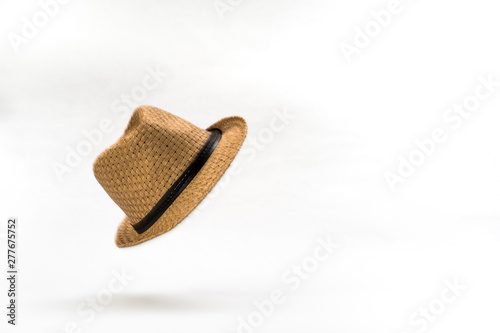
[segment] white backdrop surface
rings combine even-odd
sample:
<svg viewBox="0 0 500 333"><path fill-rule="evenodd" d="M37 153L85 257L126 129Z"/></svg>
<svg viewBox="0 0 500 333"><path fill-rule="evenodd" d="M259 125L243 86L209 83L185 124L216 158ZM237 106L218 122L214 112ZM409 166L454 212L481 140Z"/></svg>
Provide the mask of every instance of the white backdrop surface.
<svg viewBox="0 0 500 333"><path fill-rule="evenodd" d="M6 324L7 280L1 282L1 332L242 332L385 332L495 332L499 331L500 175L500 83L499 5L492 1L325 1L246 1L226 0L157 1L24 1L2 0L0 14L0 145L2 154L0 200L1 250L4 254L7 217L16 216L19 221L18 326ZM242 115L249 124L248 140L238 156L239 172L226 178L198 210L170 232L136 247L117 249L113 234L124 215L95 180L91 167L96 156L121 136L134 107L151 104L180 116L203 128L228 115ZM330 239L338 244L333 251L316 249ZM283 291L279 304L269 305L272 292ZM134 279L115 280L123 272ZM0 268L6 272L6 259L1 259Z"/></svg>

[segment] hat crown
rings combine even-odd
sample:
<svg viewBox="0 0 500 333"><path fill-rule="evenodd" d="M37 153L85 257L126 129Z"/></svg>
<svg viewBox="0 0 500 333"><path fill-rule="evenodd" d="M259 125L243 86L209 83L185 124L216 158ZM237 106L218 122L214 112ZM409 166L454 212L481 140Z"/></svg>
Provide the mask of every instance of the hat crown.
<svg viewBox="0 0 500 333"><path fill-rule="evenodd" d="M98 156L94 164L94 173L96 178L108 194L130 219L133 224L139 222L152 208L183 173L194 160L210 136L210 132L202 129L181 118L167 112L151 106L141 106L135 110L123 135L117 142Z"/></svg>

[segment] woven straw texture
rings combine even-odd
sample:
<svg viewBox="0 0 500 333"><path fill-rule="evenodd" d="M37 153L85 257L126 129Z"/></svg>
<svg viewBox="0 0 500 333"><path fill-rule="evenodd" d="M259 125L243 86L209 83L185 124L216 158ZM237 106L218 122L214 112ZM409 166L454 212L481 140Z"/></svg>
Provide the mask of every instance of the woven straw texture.
<svg viewBox="0 0 500 333"><path fill-rule="evenodd" d="M245 121L240 117L224 118L207 129L219 129L222 133L222 137L217 147L198 174L154 225L144 233L138 234L132 226L144 218L165 193L183 173L197 156L210 135L209 131L201 129L181 118L152 106L142 106L135 110L123 136L113 145L100 154L94 163L94 171L95 177L115 203L122 209L126 216L119 226L115 241L119 248L138 244L167 232L179 223L197 206L216 184L238 152L245 138L247 129Z"/></svg>

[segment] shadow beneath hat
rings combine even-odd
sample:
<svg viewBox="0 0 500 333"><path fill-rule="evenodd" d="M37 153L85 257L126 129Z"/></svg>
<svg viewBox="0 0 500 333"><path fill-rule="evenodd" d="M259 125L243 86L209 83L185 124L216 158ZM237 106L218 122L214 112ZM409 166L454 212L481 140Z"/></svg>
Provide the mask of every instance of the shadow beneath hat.
<svg viewBox="0 0 500 333"><path fill-rule="evenodd" d="M54 304L56 308L78 308L77 303L80 307L89 308L97 304L100 310L110 311L125 312L147 312L198 311L202 312L213 311L229 311L246 306L254 300L255 296L247 291L241 292L229 292L225 291L219 292L213 291L208 293L204 292L174 293L170 294L160 293L150 293L144 294L123 292L116 294L105 304L99 303L94 295L80 299L65 300ZM49 305L45 302L45 306Z"/></svg>
<svg viewBox="0 0 500 333"><path fill-rule="evenodd" d="M228 297L228 295L213 294L212 296L200 294L173 294L169 295L155 294L123 294L116 295L109 307L115 310L124 311L128 310L135 311L152 311L156 310L160 311L185 310L193 311L222 310L233 309L238 306L245 303L243 300L247 297L238 297L238 294L233 297Z"/></svg>

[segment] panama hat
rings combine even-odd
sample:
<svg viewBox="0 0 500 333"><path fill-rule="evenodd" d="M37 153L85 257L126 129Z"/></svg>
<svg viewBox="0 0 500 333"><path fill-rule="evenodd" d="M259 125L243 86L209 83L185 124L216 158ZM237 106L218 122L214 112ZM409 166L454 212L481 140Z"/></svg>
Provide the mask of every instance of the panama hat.
<svg viewBox="0 0 500 333"><path fill-rule="evenodd" d="M170 230L183 220L205 197L220 179L235 157L246 137L247 127L245 120L237 116L222 119L204 130L179 117L152 106L141 106L135 110L124 133L117 141L98 156L93 167L95 177L114 202L121 208L126 215L119 226L114 240L118 247L132 246L149 240Z"/></svg>

